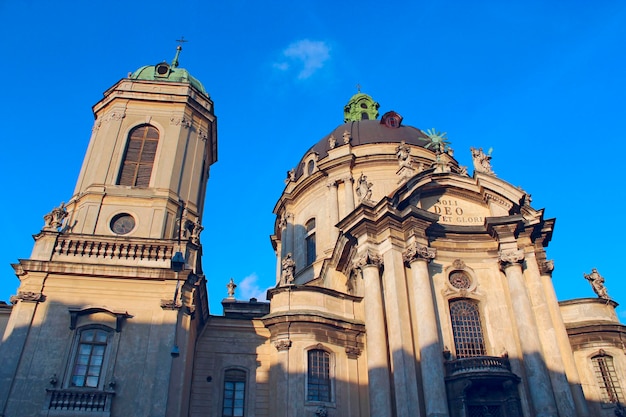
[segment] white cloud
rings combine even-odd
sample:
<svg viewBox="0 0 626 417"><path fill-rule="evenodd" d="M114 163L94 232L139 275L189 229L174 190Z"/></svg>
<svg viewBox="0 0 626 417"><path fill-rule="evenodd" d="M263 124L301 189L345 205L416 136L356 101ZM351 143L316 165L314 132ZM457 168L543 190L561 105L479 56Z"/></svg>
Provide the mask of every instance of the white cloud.
<svg viewBox="0 0 626 417"><path fill-rule="evenodd" d="M255 298L260 301L266 300L266 293L267 289L262 289L258 284L259 279L256 273L252 273L244 278L241 282L237 283L236 294L236 298L240 300L248 300L251 298Z"/></svg>
<svg viewBox="0 0 626 417"><path fill-rule="evenodd" d="M326 43L322 41L312 41L308 39L304 39L292 43L285 49L283 50L282 54L285 59L273 64L275 68L283 72L295 67L299 70L297 78L302 80L311 77L317 70L321 69L330 58L330 49Z"/></svg>

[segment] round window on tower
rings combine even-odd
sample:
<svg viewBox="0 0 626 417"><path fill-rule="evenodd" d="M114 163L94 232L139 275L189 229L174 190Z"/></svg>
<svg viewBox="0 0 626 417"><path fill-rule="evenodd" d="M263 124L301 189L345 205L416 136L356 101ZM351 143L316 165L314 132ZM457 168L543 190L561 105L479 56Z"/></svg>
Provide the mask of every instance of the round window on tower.
<svg viewBox="0 0 626 417"><path fill-rule="evenodd" d="M120 213L113 217L110 223L110 227L114 234L123 235L130 233L134 229L136 224L134 217L127 213Z"/></svg>

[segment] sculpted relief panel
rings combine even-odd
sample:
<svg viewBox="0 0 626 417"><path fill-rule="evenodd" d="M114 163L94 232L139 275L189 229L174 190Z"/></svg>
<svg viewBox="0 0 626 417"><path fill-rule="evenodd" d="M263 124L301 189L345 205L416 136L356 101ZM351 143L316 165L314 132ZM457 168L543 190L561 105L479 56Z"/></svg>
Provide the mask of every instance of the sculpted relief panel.
<svg viewBox="0 0 626 417"><path fill-rule="evenodd" d="M465 226L482 225L486 217L490 216L489 208L475 201L471 201L454 196L445 195L427 197L422 199L422 207L428 211L440 215L439 223L444 224Z"/></svg>

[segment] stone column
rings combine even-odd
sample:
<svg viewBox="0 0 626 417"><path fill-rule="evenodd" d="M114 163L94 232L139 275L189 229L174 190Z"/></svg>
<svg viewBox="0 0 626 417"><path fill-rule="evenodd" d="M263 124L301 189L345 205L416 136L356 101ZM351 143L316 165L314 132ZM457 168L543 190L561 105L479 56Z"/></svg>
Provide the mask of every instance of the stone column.
<svg viewBox="0 0 626 417"><path fill-rule="evenodd" d="M273 410L271 410L270 414L277 417L292 417L293 413L290 412L291 405L289 381L289 350L292 344L291 340L287 339L283 339L273 342L274 346L277 350L277 365L275 369L275 373L274 386L269 388L274 394L274 399Z"/></svg>
<svg viewBox="0 0 626 417"><path fill-rule="evenodd" d="M382 276L384 292L384 299L385 313L388 335L387 341L390 358L391 377L393 382L393 399L395 406L395 417L414 417L420 415L420 401L418 391L417 373L414 341L412 334L410 315L409 290L406 284L406 270L401 251L393 246L391 250L386 251L383 258L385 267Z"/></svg>
<svg viewBox="0 0 626 417"><path fill-rule="evenodd" d="M354 267L360 269L362 274L364 290L367 360L369 383L369 392L370 412L377 417L392 417L391 398L391 382L389 369L385 322L380 274L381 258L369 252L354 261Z"/></svg>
<svg viewBox="0 0 626 417"><path fill-rule="evenodd" d="M350 176L344 179L345 193L345 197L346 213L349 213L353 211L355 207L355 203L353 185L354 179Z"/></svg>
<svg viewBox="0 0 626 417"><path fill-rule="evenodd" d="M513 311L515 316L523 358L522 359L526 375L535 417L554 417L558 416L549 375L546 365L543 359L541 344L529 296L528 296L522 270L521 262L524 258L524 252L520 250L502 250L499 254L501 266L507 278Z"/></svg>
<svg viewBox="0 0 626 417"><path fill-rule="evenodd" d="M579 417L590 417L586 399L583 392L580 378L565 326L560 311L558 302L552 281L552 272L554 268L554 264L552 260L538 262L543 288L549 312L554 326L556 339L558 344L566 375L569 384L576 408L576 415Z"/></svg>
<svg viewBox="0 0 626 417"><path fill-rule="evenodd" d="M549 373L555 397L557 409L560 416L575 416L576 414L571 390L565 374L565 369L561 354L555 334L555 329L547 303L546 297L536 259L534 252L528 252L526 256L524 275L526 279L528 291L531 298L536 320L537 328L545 357L546 362L549 363Z"/></svg>
<svg viewBox="0 0 626 417"><path fill-rule="evenodd" d="M329 211L329 222L330 220L329 229L330 233L329 235L331 244L334 245L338 237L338 230L336 226L339 220L338 194L337 185L336 181L332 181L327 184L330 192L329 197L329 201L327 206Z"/></svg>
<svg viewBox="0 0 626 417"><path fill-rule="evenodd" d="M434 301L435 297L432 290L428 264L436 255L436 250L413 243L404 253L404 260L410 265L412 277L412 286L410 290L412 295L414 309L417 320L417 341L420 354L420 368L422 376L426 415L428 417L445 417L449 415L447 404L446 388L444 378L445 372L442 353L443 349L441 345L437 323L438 323Z"/></svg>

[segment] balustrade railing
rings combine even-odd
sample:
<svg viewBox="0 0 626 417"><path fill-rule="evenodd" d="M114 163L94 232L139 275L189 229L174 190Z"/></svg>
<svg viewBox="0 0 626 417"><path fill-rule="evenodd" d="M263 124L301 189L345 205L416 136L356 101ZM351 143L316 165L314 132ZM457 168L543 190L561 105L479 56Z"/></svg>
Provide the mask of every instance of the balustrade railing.
<svg viewBox="0 0 626 417"><path fill-rule="evenodd" d="M450 376L455 374L473 372L511 372L511 368L509 358L504 357L478 356L474 357L460 358L455 360L449 361L445 363L447 376Z"/></svg>
<svg viewBox="0 0 626 417"><path fill-rule="evenodd" d="M100 258L112 258L130 260L164 261L172 258L174 251L174 242L170 242L159 244L154 244L154 241L146 242L110 240L99 237L96 239L78 236L61 237L57 241L54 252L57 255Z"/></svg>
<svg viewBox="0 0 626 417"><path fill-rule="evenodd" d="M48 396L48 410L65 410L95 412L109 412L111 407L111 402L115 392L97 391L84 391L56 389L52 390L47 390Z"/></svg>

